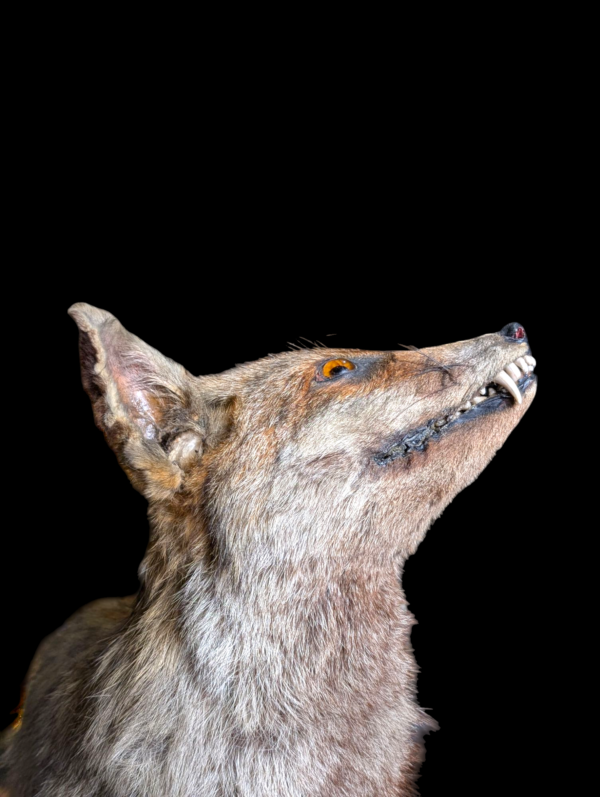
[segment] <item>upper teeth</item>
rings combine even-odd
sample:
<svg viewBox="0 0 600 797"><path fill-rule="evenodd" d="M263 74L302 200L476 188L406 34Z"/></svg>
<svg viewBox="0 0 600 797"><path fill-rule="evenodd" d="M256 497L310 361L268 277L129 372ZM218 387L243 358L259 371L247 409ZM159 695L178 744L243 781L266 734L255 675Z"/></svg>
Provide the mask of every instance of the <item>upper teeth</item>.
<svg viewBox="0 0 600 797"><path fill-rule="evenodd" d="M522 397L518 387L513 378L508 371L505 369L494 377L494 381L507 389L519 404L522 402Z"/></svg>
<svg viewBox="0 0 600 797"><path fill-rule="evenodd" d="M521 377L521 371L519 367L514 363L507 365L504 370L514 379L517 380Z"/></svg>
<svg viewBox="0 0 600 797"><path fill-rule="evenodd" d="M529 354L523 357L519 357L515 362L510 364L497 374L492 381L498 385L505 388L515 399L520 405L522 402L522 395L516 383L523 375L527 375L533 371L537 361ZM461 413L497 394L497 392L491 384L480 389L475 396L461 406L454 413ZM446 420L454 419L450 415Z"/></svg>
<svg viewBox="0 0 600 797"><path fill-rule="evenodd" d="M526 355L523 357L519 357L516 362L510 364L506 367L494 377L493 381L498 384L507 389L515 399L518 404L522 404L522 395L515 381L533 371L537 361L530 355Z"/></svg>
<svg viewBox="0 0 600 797"><path fill-rule="evenodd" d="M536 364L536 360L530 355L525 355L506 367L493 378L492 382L508 390L518 403L522 404L522 396L515 381L532 372ZM448 415L436 420L434 424L436 428L440 428L459 417L464 412L498 394L497 390L491 385L482 388L468 401Z"/></svg>

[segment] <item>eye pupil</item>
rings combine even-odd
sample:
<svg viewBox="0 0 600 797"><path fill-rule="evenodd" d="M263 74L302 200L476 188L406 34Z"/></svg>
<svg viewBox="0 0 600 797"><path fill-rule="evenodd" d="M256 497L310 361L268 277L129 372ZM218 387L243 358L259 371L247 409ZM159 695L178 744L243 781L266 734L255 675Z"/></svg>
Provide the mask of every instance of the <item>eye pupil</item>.
<svg viewBox="0 0 600 797"><path fill-rule="evenodd" d="M337 375L343 371L344 370L346 370L345 366L338 365L340 366L336 366L329 371L329 375L332 376Z"/></svg>

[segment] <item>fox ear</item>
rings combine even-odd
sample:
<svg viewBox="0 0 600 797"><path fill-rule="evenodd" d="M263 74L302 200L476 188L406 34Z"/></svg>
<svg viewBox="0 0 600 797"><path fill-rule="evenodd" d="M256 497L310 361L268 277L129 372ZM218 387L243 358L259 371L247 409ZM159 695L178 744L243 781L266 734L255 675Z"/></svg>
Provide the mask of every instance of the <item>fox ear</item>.
<svg viewBox="0 0 600 797"><path fill-rule="evenodd" d="M199 459L207 436L209 415L200 387L200 380L129 332L110 313L84 303L76 303L68 311L79 327L79 342L83 385L91 400L95 420L135 487L149 499L166 498L179 487L185 474Z"/></svg>

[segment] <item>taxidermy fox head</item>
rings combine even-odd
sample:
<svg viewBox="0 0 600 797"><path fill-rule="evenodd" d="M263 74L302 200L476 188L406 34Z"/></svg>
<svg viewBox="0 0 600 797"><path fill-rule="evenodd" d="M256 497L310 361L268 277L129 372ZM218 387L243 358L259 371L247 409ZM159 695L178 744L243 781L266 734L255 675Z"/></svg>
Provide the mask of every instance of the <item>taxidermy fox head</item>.
<svg viewBox="0 0 600 797"><path fill-rule="evenodd" d="M180 528L178 545L206 545L202 530L225 562L241 574L250 549L264 552L265 564L278 562L292 568L304 561L357 560L384 562L413 553L431 523L456 494L477 477L527 410L537 388L526 332L517 323L471 340L413 351L372 351L316 348L272 355L216 375L196 377L125 330L111 314L82 303L69 310L79 325L83 379L93 404L95 419L135 486L148 498L158 519L175 521Z"/></svg>

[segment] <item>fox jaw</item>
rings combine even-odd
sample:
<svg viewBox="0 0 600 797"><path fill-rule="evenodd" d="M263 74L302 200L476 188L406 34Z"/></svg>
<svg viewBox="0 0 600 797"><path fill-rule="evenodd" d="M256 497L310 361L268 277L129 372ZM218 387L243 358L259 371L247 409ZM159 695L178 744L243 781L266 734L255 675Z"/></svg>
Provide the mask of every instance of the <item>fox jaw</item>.
<svg viewBox="0 0 600 797"><path fill-rule="evenodd" d="M155 534L175 521L179 526L178 543L201 555L211 540L212 558L242 574L250 552L264 559L265 567L277 561L300 567L318 560L346 564L364 562L385 568L415 551L429 526L455 495L478 476L528 409L536 391L535 364L524 329L518 324L469 340L413 351L375 351L315 348L267 356L216 375L196 377L125 330L111 314L85 304L75 304L69 311L79 326L83 381L92 401L96 420L135 487L149 499Z"/></svg>

